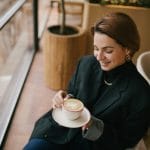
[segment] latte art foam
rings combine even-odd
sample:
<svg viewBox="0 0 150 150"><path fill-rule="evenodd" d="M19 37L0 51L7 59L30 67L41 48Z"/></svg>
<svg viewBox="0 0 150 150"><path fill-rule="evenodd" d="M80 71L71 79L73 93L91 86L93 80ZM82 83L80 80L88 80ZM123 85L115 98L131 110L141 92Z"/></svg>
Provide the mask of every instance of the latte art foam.
<svg viewBox="0 0 150 150"><path fill-rule="evenodd" d="M65 101L64 104L65 109L69 110L70 111L81 111L79 110L83 109L83 105L81 101L72 99L69 99Z"/></svg>

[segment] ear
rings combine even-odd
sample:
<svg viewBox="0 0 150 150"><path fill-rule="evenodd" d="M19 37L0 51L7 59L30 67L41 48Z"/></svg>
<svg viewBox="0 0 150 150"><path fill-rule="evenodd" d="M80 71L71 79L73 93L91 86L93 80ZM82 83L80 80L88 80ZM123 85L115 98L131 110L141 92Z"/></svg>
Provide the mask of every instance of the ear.
<svg viewBox="0 0 150 150"><path fill-rule="evenodd" d="M130 56L131 55L131 51L127 48L125 49L126 55Z"/></svg>
<svg viewBox="0 0 150 150"><path fill-rule="evenodd" d="M130 49L126 48L125 50L126 56L125 57L125 61L128 62L131 60L131 53Z"/></svg>

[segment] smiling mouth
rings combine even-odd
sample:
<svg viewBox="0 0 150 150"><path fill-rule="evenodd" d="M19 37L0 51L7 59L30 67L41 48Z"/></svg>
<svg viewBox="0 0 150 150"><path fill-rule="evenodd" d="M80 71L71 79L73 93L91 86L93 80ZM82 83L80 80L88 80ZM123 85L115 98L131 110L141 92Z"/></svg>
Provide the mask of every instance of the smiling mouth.
<svg viewBox="0 0 150 150"><path fill-rule="evenodd" d="M110 62L100 62L101 65L104 66L108 65Z"/></svg>

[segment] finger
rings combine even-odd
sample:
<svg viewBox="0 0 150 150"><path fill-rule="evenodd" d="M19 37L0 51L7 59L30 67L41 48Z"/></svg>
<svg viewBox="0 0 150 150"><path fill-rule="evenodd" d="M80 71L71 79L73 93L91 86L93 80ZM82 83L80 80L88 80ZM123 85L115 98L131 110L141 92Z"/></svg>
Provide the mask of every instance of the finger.
<svg viewBox="0 0 150 150"><path fill-rule="evenodd" d="M67 95L68 94L64 91L60 91L59 97L60 99L64 99Z"/></svg>
<svg viewBox="0 0 150 150"><path fill-rule="evenodd" d="M57 92L52 100L52 107L55 108L61 107L64 101L64 98L62 98L66 96L66 92L61 90Z"/></svg>
<svg viewBox="0 0 150 150"><path fill-rule="evenodd" d="M83 127L82 125L82 131L86 130L85 129L84 125Z"/></svg>
<svg viewBox="0 0 150 150"><path fill-rule="evenodd" d="M86 125L82 126L82 129L83 131L88 128L88 127L87 123Z"/></svg>
<svg viewBox="0 0 150 150"><path fill-rule="evenodd" d="M56 108L55 105L52 105L52 108L55 109Z"/></svg>
<svg viewBox="0 0 150 150"><path fill-rule="evenodd" d="M54 109L62 107L62 105L60 104L55 104L51 107Z"/></svg>
<svg viewBox="0 0 150 150"><path fill-rule="evenodd" d="M63 99L66 100L70 98L70 96L69 95L65 95L67 96Z"/></svg>
<svg viewBox="0 0 150 150"><path fill-rule="evenodd" d="M55 100L55 104L58 105L59 105L63 104L64 100L65 99L61 99L57 98Z"/></svg>

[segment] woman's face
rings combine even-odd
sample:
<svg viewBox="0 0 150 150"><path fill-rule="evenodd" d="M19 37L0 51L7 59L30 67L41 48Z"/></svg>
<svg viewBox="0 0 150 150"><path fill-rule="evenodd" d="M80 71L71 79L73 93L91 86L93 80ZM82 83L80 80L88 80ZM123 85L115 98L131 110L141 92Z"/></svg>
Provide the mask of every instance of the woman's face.
<svg viewBox="0 0 150 150"><path fill-rule="evenodd" d="M99 33L96 32L94 35L94 55L99 62L101 66L102 70L107 71L109 71L125 63L125 58L128 53L129 55L129 50L128 50L120 45L113 39L105 34Z"/></svg>

